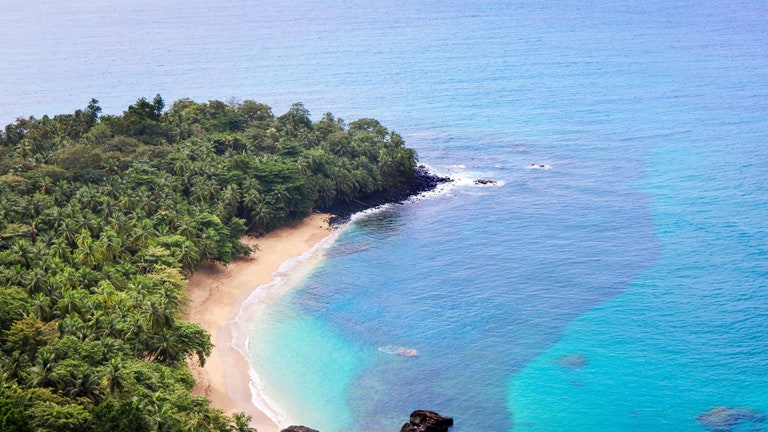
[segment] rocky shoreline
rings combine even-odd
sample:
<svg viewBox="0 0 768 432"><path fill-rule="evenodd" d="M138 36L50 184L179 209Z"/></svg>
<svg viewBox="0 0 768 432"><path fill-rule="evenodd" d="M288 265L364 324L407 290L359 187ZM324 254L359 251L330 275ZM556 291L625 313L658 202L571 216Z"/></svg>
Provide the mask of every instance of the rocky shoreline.
<svg viewBox="0 0 768 432"><path fill-rule="evenodd" d="M353 214L366 210L393 203L400 204L411 198L435 189L441 184L454 181L451 178L438 176L422 165L418 166L414 175L409 182L387 190L367 195L359 198L347 203L337 203L331 206L319 208L318 211L334 215L329 220L330 226L337 226L348 222Z"/></svg>

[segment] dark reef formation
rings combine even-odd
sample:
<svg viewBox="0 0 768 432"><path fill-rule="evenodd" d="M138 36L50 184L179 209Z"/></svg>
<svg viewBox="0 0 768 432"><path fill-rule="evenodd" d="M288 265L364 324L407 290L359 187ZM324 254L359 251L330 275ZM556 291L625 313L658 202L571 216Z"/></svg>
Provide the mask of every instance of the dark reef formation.
<svg viewBox="0 0 768 432"><path fill-rule="evenodd" d="M418 166L414 175L409 182L400 185L396 187L364 196L347 203L338 203L328 207L318 208L319 211L333 215L329 222L332 225L340 225L349 221L351 216L356 213L390 203L402 203L410 198L435 189L441 184L450 182L454 180L447 177L441 177L429 171L424 165Z"/></svg>
<svg viewBox="0 0 768 432"><path fill-rule="evenodd" d="M565 369L574 370L581 370L589 364L589 359L585 356L581 354L571 354L559 358L556 363L561 367Z"/></svg>
<svg viewBox="0 0 768 432"><path fill-rule="evenodd" d="M447 432L449 428L453 426L453 419L450 417L443 416L433 411L418 410L411 413L409 422L404 424L399 432Z"/></svg>
<svg viewBox="0 0 768 432"><path fill-rule="evenodd" d="M697 416L696 420L710 431L717 432L729 432L742 425L747 424L763 424L766 420L766 415L750 408L732 408L724 406L717 406Z"/></svg>

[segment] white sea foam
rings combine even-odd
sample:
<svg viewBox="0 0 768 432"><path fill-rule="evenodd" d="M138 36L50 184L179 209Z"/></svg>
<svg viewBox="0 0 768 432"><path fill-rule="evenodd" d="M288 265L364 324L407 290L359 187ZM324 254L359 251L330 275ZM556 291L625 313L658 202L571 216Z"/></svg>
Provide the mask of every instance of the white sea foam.
<svg viewBox="0 0 768 432"><path fill-rule="evenodd" d="M395 204L387 203L355 213L350 217L350 222L354 222L366 219L374 215L379 214L388 210L392 209Z"/></svg>
<svg viewBox="0 0 768 432"><path fill-rule="evenodd" d="M316 244L309 250L298 256L285 261L272 275L272 280L268 283L257 286L241 304L238 313L226 324L232 338L226 344L242 355L249 365L248 373L249 377L248 385L251 397L251 403L280 427L286 427L290 422L285 410L269 397L269 392L250 360L250 337L248 333L253 322L271 304L303 280L324 257L324 251L328 249L338 237L344 227L336 230Z"/></svg>
<svg viewBox="0 0 768 432"><path fill-rule="evenodd" d="M251 365L249 360L249 367L248 371L249 375L249 389L251 396L251 401L253 405L265 414L279 426L282 427L289 423L287 416L267 397L266 389L259 375ZM248 352L250 343L250 337L246 337L245 346L246 353Z"/></svg>
<svg viewBox="0 0 768 432"><path fill-rule="evenodd" d="M464 191L472 190L471 188L501 187L505 185L505 181L495 179L489 172L468 169L465 164L454 164L448 166L443 170L437 170L427 167L439 176L449 177L453 181L446 183L442 183L433 191L423 194L427 197L432 196L447 195L452 196L456 189L459 188ZM478 183L478 180L491 180L486 183Z"/></svg>

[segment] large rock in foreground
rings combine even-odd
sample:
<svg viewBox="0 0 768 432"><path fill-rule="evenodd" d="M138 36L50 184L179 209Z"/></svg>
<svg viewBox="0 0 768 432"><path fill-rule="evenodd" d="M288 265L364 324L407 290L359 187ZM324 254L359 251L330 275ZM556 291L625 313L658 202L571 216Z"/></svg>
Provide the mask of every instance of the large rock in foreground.
<svg viewBox="0 0 768 432"><path fill-rule="evenodd" d="M283 432L320 432L318 431L305 426L290 426L280 431Z"/></svg>
<svg viewBox="0 0 768 432"><path fill-rule="evenodd" d="M409 422L403 425L400 432L447 432L449 428L453 426L453 419L450 417L443 416L433 411L418 410L411 413Z"/></svg>

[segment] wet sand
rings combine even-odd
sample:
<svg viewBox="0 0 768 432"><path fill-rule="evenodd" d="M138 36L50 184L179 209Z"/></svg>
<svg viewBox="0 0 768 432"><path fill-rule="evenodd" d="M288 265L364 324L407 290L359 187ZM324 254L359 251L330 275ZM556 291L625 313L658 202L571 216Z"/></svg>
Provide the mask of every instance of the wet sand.
<svg viewBox="0 0 768 432"><path fill-rule="evenodd" d="M190 366L197 383L193 393L210 398L213 406L228 414L243 412L252 416L251 426L262 432L275 432L288 425L278 425L268 415L253 404L248 384L250 380L248 360L231 343L233 336L227 323L236 316L242 303L256 288L272 281L273 275L283 263L309 251L322 240L332 234L328 214L315 214L294 225L283 228L258 238L243 238L244 243L251 245L257 244L259 248L248 257L241 258L225 266L213 264L202 267L189 278L187 319L199 324L210 333L215 347L203 368L195 363Z"/></svg>

